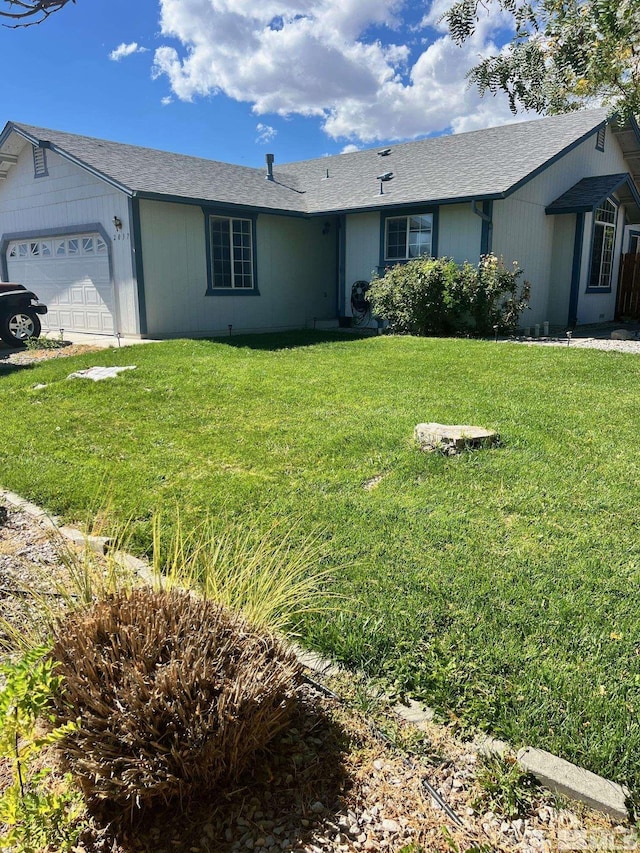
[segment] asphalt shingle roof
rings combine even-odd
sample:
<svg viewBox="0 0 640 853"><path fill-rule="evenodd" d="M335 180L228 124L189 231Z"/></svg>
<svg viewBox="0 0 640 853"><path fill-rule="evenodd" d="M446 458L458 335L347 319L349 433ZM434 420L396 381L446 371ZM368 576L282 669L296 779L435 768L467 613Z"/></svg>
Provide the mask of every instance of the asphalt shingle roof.
<svg viewBox="0 0 640 853"><path fill-rule="evenodd" d="M550 214L569 212L586 212L594 209L623 184L628 181L628 175L624 173L609 175L595 176L582 179L559 197L546 208L546 212Z"/></svg>
<svg viewBox="0 0 640 853"><path fill-rule="evenodd" d="M393 145L388 156L380 156L375 148L357 152L274 166L274 181L266 180L264 170L102 140L16 123L8 124L36 142L46 142L132 193L144 196L165 196L307 214L317 214L398 205L488 198L506 195L553 159L602 125L608 113L601 108L459 134ZM393 171L393 179L384 183L381 196L378 175Z"/></svg>
<svg viewBox="0 0 640 853"><path fill-rule="evenodd" d="M583 178L550 204L546 209L546 214L556 214L592 211L603 203L612 193L617 192L619 198L627 207L627 215L631 217L632 221L637 222L640 215L640 196L630 176L626 173L615 174Z"/></svg>
<svg viewBox="0 0 640 853"><path fill-rule="evenodd" d="M294 185L266 181L264 170L94 138L17 123L11 124L38 142L49 142L56 149L64 152L133 193L179 197L207 201L306 212L304 197Z"/></svg>

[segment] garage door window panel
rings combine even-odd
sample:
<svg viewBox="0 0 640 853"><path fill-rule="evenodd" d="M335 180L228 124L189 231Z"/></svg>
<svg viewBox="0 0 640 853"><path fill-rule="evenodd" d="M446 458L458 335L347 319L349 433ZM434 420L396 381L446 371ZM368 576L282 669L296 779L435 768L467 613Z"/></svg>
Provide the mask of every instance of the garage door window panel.
<svg viewBox="0 0 640 853"><path fill-rule="evenodd" d="M79 234L62 237L53 236L49 239L18 240L9 244L6 255L9 278L30 286L49 307L45 322L49 329L64 329L114 335L116 329L115 314L115 297L110 268L108 242L98 234Z"/></svg>

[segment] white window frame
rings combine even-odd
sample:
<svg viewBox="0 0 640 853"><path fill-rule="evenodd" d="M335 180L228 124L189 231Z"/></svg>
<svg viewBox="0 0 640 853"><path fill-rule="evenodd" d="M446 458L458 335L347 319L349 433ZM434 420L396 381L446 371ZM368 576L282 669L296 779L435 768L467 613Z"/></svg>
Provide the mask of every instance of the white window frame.
<svg viewBox="0 0 640 853"><path fill-rule="evenodd" d="M389 216L385 218L384 242L384 262L401 262L424 256L426 252L414 256L410 252L411 233L426 233L421 230L417 232L411 230L411 219L420 218L428 218L430 222L429 237L430 235L428 256L433 257L434 227L434 212L425 212L394 216ZM403 256L389 257L389 224L395 221L404 221L406 229L405 244L405 252Z"/></svg>
<svg viewBox="0 0 640 853"><path fill-rule="evenodd" d="M611 292L613 278L617 233L618 207L613 199L608 198L594 211L591 244L591 251L588 275L587 292ZM596 245L596 234L600 228L603 232L600 247L600 255L598 269L597 284L592 284L594 268L594 253ZM599 212L607 209L607 205L613 208L614 220L610 222L604 218L598 218ZM603 267L607 261L606 245L611 246L608 272L603 272Z"/></svg>
<svg viewBox="0 0 640 853"><path fill-rule="evenodd" d="M208 292L213 293L228 292L232 291L240 293L254 292L256 288L254 264L254 221L250 218L240 216L236 217L210 214L208 218L210 267L210 280ZM230 284L216 284L216 274L215 265L217 260L214 255L213 223L227 222L228 226L230 256L228 260ZM248 227L248 244L240 247L243 251L249 249L249 260L242 258L238 259L233 257L234 247L234 223L246 223ZM248 275L243 269L247 263L249 270ZM241 283L249 278L250 285Z"/></svg>

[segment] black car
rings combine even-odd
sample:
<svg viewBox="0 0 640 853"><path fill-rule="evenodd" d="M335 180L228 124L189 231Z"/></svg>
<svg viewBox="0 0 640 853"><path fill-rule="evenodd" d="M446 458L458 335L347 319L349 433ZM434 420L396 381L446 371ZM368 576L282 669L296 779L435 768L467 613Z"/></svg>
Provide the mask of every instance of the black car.
<svg viewBox="0 0 640 853"><path fill-rule="evenodd" d="M12 283L0 283L0 337L3 341L12 346L20 346L29 338L39 337L41 330L41 325L38 315L47 313L47 306L40 302L35 293L26 289L23 285Z"/></svg>

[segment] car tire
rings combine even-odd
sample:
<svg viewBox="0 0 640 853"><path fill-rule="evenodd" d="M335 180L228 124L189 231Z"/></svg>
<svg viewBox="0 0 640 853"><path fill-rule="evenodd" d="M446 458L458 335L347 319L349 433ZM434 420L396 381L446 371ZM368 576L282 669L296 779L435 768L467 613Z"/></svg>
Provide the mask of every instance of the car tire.
<svg viewBox="0 0 640 853"><path fill-rule="evenodd" d="M39 318L35 312L28 310L17 310L10 312L0 319L0 337L6 343L12 346L22 346L29 339L39 337L41 332L41 324Z"/></svg>

